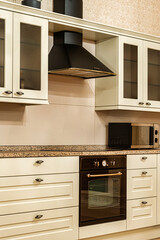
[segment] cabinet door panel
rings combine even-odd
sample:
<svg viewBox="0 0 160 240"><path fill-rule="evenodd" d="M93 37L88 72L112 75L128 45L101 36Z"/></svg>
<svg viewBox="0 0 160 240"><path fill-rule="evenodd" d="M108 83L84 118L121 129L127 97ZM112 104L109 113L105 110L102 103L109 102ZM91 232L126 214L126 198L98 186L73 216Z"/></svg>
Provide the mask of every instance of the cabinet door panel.
<svg viewBox="0 0 160 240"><path fill-rule="evenodd" d="M156 196L156 169L142 169L140 170L128 170L127 175L127 199L133 199L145 197L151 197Z"/></svg>
<svg viewBox="0 0 160 240"><path fill-rule="evenodd" d="M77 172L73 174L65 174L45 175L41 175L20 177L0 178L0 209L1 215L12 214L29 211L37 211L43 209L50 209L57 208L74 206L78 206L78 180L79 176Z"/></svg>
<svg viewBox="0 0 160 240"><path fill-rule="evenodd" d="M139 103L143 101L142 94L142 78L141 80L142 72L141 66L142 62L142 41L137 39L124 37L120 37L119 48L119 71L120 69L119 76L119 90L120 94L119 99L120 104L135 106L139 106Z"/></svg>
<svg viewBox="0 0 160 240"><path fill-rule="evenodd" d="M0 11L0 96L3 97L12 97L12 14L13 13L1 10Z"/></svg>
<svg viewBox="0 0 160 240"><path fill-rule="evenodd" d="M135 200L128 200L127 203L127 230L135 229L137 228L148 227L154 225L156 225L156 197L154 198L146 198Z"/></svg>
<svg viewBox="0 0 160 240"><path fill-rule="evenodd" d="M54 240L52 239L61 240L67 239L72 240L78 239L78 210L77 206L72 208L68 208L52 210L44 211L43 210L36 212L31 212L13 215L0 216L0 239L21 240L21 239L32 240ZM36 216L41 216L41 219L36 219Z"/></svg>
<svg viewBox="0 0 160 240"><path fill-rule="evenodd" d="M144 42L144 55L145 69L144 67L145 75L145 104L147 108L155 107L160 108L160 64L160 44L152 43L148 42Z"/></svg>
<svg viewBox="0 0 160 240"><path fill-rule="evenodd" d="M14 53L14 77L13 75L14 83L13 87L14 91L14 97L21 98L28 98L47 99L48 95L48 24L47 20L37 18L19 14L14 14L14 49L18 49Z"/></svg>

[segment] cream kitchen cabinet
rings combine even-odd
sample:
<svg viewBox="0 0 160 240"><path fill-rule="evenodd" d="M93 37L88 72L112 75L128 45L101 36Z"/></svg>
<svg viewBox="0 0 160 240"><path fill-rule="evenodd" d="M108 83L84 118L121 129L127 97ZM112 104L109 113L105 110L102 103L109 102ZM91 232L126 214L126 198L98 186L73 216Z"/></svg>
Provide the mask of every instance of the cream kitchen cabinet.
<svg viewBox="0 0 160 240"><path fill-rule="evenodd" d="M78 240L78 223L79 179L79 157L46 157L42 158L0 158L0 168L5 170L0 172L0 213L1 211L0 220L0 240L3 239L19 240L23 239L32 240L62 240L67 239L74 240Z"/></svg>
<svg viewBox="0 0 160 240"><path fill-rule="evenodd" d="M77 240L78 230L77 226L78 224L78 207L73 207L71 208L66 208L50 210L45 211L47 210L33 212L29 212L20 214L12 215L6 215L0 216L0 239L11 240L67 240L65 239L73 240Z"/></svg>
<svg viewBox="0 0 160 240"><path fill-rule="evenodd" d="M141 198L145 197L156 196L156 169L146 169L140 170L142 169L138 169L136 170L129 170L127 176L127 181L128 185L127 192L127 199L132 199Z"/></svg>
<svg viewBox="0 0 160 240"><path fill-rule="evenodd" d="M147 227L151 226L156 225L156 198L144 198L140 199L137 199L129 201L128 200L127 207L127 230L129 230L139 228Z"/></svg>
<svg viewBox="0 0 160 240"><path fill-rule="evenodd" d="M48 95L48 21L40 18L12 12L0 10L0 47L1 51L0 62L0 101L5 102L35 103L47 103Z"/></svg>
<svg viewBox="0 0 160 240"><path fill-rule="evenodd" d="M159 95L160 81L159 75L160 67L160 43L154 43L136 38L132 38L123 36L118 36L105 41L100 42L96 44L96 55L108 66L118 75L108 78L96 79L96 110L101 110L122 109L131 110L154 111L160 111L160 93Z"/></svg>
<svg viewBox="0 0 160 240"><path fill-rule="evenodd" d="M158 154L158 161L157 176L157 224L160 224L160 154Z"/></svg>
<svg viewBox="0 0 160 240"><path fill-rule="evenodd" d="M127 158L127 230L139 228L152 226L157 224L156 214L157 206L157 168L157 154L147 154L145 155L128 155Z"/></svg>

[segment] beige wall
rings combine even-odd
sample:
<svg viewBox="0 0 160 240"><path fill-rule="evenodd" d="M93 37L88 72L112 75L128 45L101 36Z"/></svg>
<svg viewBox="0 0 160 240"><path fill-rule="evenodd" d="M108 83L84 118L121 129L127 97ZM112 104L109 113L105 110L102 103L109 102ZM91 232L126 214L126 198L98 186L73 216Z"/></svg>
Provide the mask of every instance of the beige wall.
<svg viewBox="0 0 160 240"><path fill-rule="evenodd" d="M121 111L94 112L94 98L95 88L94 80L81 80L74 78L59 77L49 76L49 100L50 104L47 106L27 106L12 104L0 104L0 130L1 134L0 141L0 145L21 144L102 144L106 144L107 140L107 130L106 126L109 121L125 121L146 122L156 122L160 123L160 113L150 113ZM84 0L84 18L95 21L115 26L126 28L151 34L160 35L160 16L159 12L160 6L160 1L152 0ZM52 1L43 0L42 4L42 8L48 10L52 9ZM85 43L84 45L94 53L94 43Z"/></svg>

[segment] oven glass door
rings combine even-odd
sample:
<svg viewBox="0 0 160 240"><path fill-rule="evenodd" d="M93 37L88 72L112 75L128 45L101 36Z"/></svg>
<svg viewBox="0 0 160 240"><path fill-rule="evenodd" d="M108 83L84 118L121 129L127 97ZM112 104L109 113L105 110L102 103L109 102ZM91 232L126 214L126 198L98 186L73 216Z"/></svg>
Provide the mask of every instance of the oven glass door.
<svg viewBox="0 0 160 240"><path fill-rule="evenodd" d="M85 171L80 174L80 214L80 226L84 226L94 224L125 219L126 217L126 171L123 169L113 169L115 170L110 170L102 171L104 170L94 171Z"/></svg>

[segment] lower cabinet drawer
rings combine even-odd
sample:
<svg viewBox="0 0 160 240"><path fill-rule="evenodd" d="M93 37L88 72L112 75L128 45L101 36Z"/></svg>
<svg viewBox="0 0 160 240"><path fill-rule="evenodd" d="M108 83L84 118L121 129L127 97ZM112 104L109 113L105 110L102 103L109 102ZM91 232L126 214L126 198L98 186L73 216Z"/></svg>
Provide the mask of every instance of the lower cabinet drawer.
<svg viewBox="0 0 160 240"><path fill-rule="evenodd" d="M152 198L146 198L135 200L128 200L127 203L127 230L146 227L154 225L156 225L156 197Z"/></svg>
<svg viewBox="0 0 160 240"><path fill-rule="evenodd" d="M32 175L41 174L59 174L79 172L79 159L78 155L73 157L69 156L70 157L45 157L25 158L0 158L0 175L1 177L12 176Z"/></svg>
<svg viewBox="0 0 160 240"><path fill-rule="evenodd" d="M156 168L157 164L157 155L155 154L147 154L145 155L127 155L127 169L131 169L148 168Z"/></svg>
<svg viewBox="0 0 160 240"><path fill-rule="evenodd" d="M156 196L156 169L140 169L138 170L128 170L127 173L127 199L133 199L145 197L152 197Z"/></svg>
<svg viewBox="0 0 160 240"><path fill-rule="evenodd" d="M41 175L16 177L0 178L0 215L7 214L11 214L32 211L37 211L43 209L52 209L56 208L67 207L78 206L78 196L79 190L77 186L79 186L79 176L78 172L73 174L63 174L45 175Z"/></svg>
<svg viewBox="0 0 160 240"><path fill-rule="evenodd" d="M45 240L78 240L78 207L73 208L68 208L52 210L35 212L25 213L13 215L0 216L0 239L7 240Z"/></svg>

